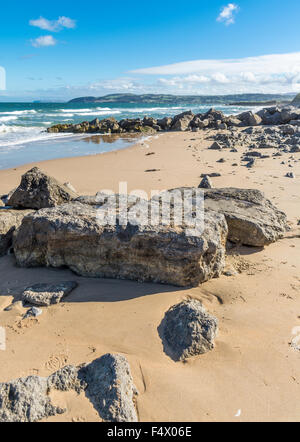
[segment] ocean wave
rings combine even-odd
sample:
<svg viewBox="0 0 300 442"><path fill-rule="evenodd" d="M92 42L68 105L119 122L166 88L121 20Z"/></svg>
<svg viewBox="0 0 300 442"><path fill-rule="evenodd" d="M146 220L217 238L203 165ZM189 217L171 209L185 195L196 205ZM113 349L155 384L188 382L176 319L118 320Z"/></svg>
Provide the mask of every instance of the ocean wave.
<svg viewBox="0 0 300 442"><path fill-rule="evenodd" d="M81 114L83 112L89 112L94 110L95 111L109 111L112 109L107 107L107 108L98 107L96 108L78 109L60 109L59 112L66 113L72 113L76 114L77 113Z"/></svg>
<svg viewBox="0 0 300 442"><path fill-rule="evenodd" d="M38 112L35 110L23 110L21 111L12 111L0 112L0 115L22 115L31 114L35 114Z"/></svg>
<svg viewBox="0 0 300 442"><path fill-rule="evenodd" d="M82 112L74 113L65 113L64 112L63 117L69 117L71 118L75 116L92 116L111 115L115 115L123 113L120 111L122 110L115 110L103 111L105 110L99 111L95 110L95 111ZM50 116L49 113L48 116Z"/></svg>
<svg viewBox="0 0 300 442"><path fill-rule="evenodd" d="M4 116L0 117L0 122L4 122L13 121L17 120L19 118L16 116Z"/></svg>
<svg viewBox="0 0 300 442"><path fill-rule="evenodd" d="M74 134L64 133L55 134L48 133L40 127L9 126L8 125L0 124L0 148L4 147L15 146L28 143L40 141L45 141L51 139L59 138L74 137ZM1 148L0 153L3 152Z"/></svg>

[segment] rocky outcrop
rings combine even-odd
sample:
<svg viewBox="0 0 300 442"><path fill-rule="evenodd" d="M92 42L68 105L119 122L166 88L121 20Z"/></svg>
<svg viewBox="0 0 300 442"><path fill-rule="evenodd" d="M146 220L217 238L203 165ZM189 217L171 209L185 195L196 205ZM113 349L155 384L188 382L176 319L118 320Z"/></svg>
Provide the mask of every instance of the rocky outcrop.
<svg viewBox="0 0 300 442"><path fill-rule="evenodd" d="M73 281L66 281L68 282L52 283L45 283L37 284L33 286L29 287L23 292L22 297L24 301L37 306L48 306L52 304L57 304L61 302L61 300L69 294L78 286L77 282Z"/></svg>
<svg viewBox="0 0 300 442"><path fill-rule="evenodd" d="M134 402L135 395L137 395L137 390L133 383L132 377L129 364L126 358L121 355L107 354L87 365L80 370L79 376L87 385L86 394L103 420L110 422L137 422L138 420Z"/></svg>
<svg viewBox="0 0 300 442"><path fill-rule="evenodd" d="M265 125L280 125L285 124L300 125L300 111L297 107L291 106L280 107L275 106L268 108L264 108L255 114L251 111L236 115L226 116L220 111L212 108L207 113L193 115L192 111L187 111L172 117L166 117L157 120L151 117L146 116L142 119L138 118L134 119L125 119L118 121L114 118L109 118L101 120L95 119L90 122L85 121L79 124L59 124L46 129L50 133L56 133L60 132L73 133L84 133L115 134L130 133L153 134L159 131L185 131L190 130L195 131L206 129L224 130L237 127Z"/></svg>
<svg viewBox="0 0 300 442"><path fill-rule="evenodd" d="M70 201L79 196L63 184L59 183L56 179L46 174L36 167L35 167L23 175L19 186L11 196L7 205L17 208L39 209L49 207L53 207Z"/></svg>
<svg viewBox="0 0 300 442"><path fill-rule="evenodd" d="M176 361L184 361L188 358L206 353L214 348L214 343L218 330L218 321L214 316L210 315L198 300L192 299L173 306L167 311L163 320L159 328L159 332L163 342L165 351L170 357Z"/></svg>
<svg viewBox="0 0 300 442"><path fill-rule="evenodd" d="M45 266L59 267L67 266L79 275L90 277L103 277L157 282L182 286L195 286L221 274L225 264L225 246L227 235L227 227L224 216L206 211L205 216L204 231L195 229L191 235L184 226L170 225L152 225L147 222L138 226L135 216L138 212L149 215L154 204L144 200L127 203L121 195L117 198L127 205L125 211L128 220L124 221L120 212L113 221L112 225L100 222L115 206L115 202L104 198L104 204L95 206L91 200L88 205L76 202L49 209L43 209L30 216L25 218L14 239L14 249L17 262L22 267Z"/></svg>
<svg viewBox="0 0 300 442"><path fill-rule="evenodd" d="M1 209L0 212L0 257L6 254L12 245L12 241L13 235L16 229L20 226L22 221L24 217L33 212L30 210L17 210Z"/></svg>
<svg viewBox="0 0 300 442"><path fill-rule="evenodd" d="M49 392L54 390L65 392L73 390L79 393L83 391L93 404L102 419L111 422L138 422L134 401L137 391L133 383L129 365L127 359L121 355L107 354L87 365L77 367L70 365L63 368L46 378L35 376L20 378L10 382L0 383L0 422L35 422L68 411L52 404Z"/></svg>
<svg viewBox="0 0 300 442"><path fill-rule="evenodd" d="M285 232L289 229L286 216L283 212L279 211L264 195L261 191L252 189L222 188L224 189L209 189L205 190L205 208L224 214L228 225L228 239L235 243L239 243L250 246L262 247L276 241L284 236Z"/></svg>

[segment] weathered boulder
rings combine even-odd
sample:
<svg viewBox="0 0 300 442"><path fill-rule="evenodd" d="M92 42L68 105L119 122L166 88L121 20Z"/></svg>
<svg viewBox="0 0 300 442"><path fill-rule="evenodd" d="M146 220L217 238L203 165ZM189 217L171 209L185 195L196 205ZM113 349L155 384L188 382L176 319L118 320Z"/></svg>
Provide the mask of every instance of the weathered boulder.
<svg viewBox="0 0 300 442"><path fill-rule="evenodd" d="M226 118L223 112L219 110L214 110L216 109L212 108L206 112L203 116L203 120L207 119L211 122L215 122L219 121L221 122L225 122Z"/></svg>
<svg viewBox="0 0 300 442"><path fill-rule="evenodd" d="M64 414L67 410L53 405L49 393L54 390L65 392L73 390L79 393L84 392L93 405L102 419L111 422L138 422L134 401L134 396L138 394L134 385L127 359L121 355L107 354L89 364L77 367L70 365L62 368L48 377L31 376L0 384L0 422L35 422L59 414Z"/></svg>
<svg viewBox="0 0 300 442"><path fill-rule="evenodd" d="M262 119L259 115L255 114L254 115L252 111L248 111L241 114L237 115L237 118L242 121L245 126L257 126L262 123Z"/></svg>
<svg viewBox="0 0 300 442"><path fill-rule="evenodd" d="M70 201L79 196L64 185L60 183L54 178L47 175L38 168L34 167L23 175L19 186L11 196L7 205L17 208L39 209L49 207L53 207Z"/></svg>
<svg viewBox="0 0 300 442"><path fill-rule="evenodd" d="M239 127L243 126L243 122L241 120L234 116L228 116L230 117L226 117L225 121L227 125L227 126L232 127Z"/></svg>
<svg viewBox="0 0 300 442"><path fill-rule="evenodd" d="M20 226L22 221L24 217L33 212L30 210L17 210L1 209L0 212L0 256L4 256L12 245L12 241L13 235L16 229Z"/></svg>
<svg viewBox="0 0 300 442"><path fill-rule="evenodd" d="M111 214L115 204L108 197L103 205L84 204L76 202L49 209L43 209L25 218L14 239L14 250L18 265L23 267L44 266L60 267L67 266L79 275L90 277L103 277L157 282L182 286L197 285L221 274L225 264L225 246L227 235L227 225L223 216L209 211L205 213L204 231L196 228L191 235L184 225L151 225L147 218L154 204L141 199L136 203L127 203L122 196L117 196L126 205L125 214L128 218L124 223L124 214L119 214L107 224L104 218L105 214ZM139 224L134 216L140 212L142 219L146 214L146 221Z"/></svg>
<svg viewBox="0 0 300 442"><path fill-rule="evenodd" d="M159 332L163 342L165 351L170 357L176 361L184 361L188 358L206 353L214 348L214 343L218 330L218 320L207 312L200 301L193 299L184 301L179 304L175 305L168 310L159 328Z"/></svg>
<svg viewBox="0 0 300 442"><path fill-rule="evenodd" d="M187 111L178 115L173 118L172 125L171 129L175 131L184 131L188 130L190 124L194 117L194 115L191 111Z"/></svg>
<svg viewBox="0 0 300 442"><path fill-rule="evenodd" d="M121 355L107 354L82 368L79 373L79 378L83 379L87 386L85 391L87 396L92 403L99 414L105 421L112 422L137 422L138 420L134 402L134 397L137 393L136 387L134 386L129 364L126 358Z"/></svg>
<svg viewBox="0 0 300 442"><path fill-rule="evenodd" d="M157 120L157 124L161 127L162 130L170 130L172 124L172 120L173 121L171 117L164 117L164 118Z"/></svg>
<svg viewBox="0 0 300 442"><path fill-rule="evenodd" d="M155 118L147 116L146 115L143 119L143 123L145 126L149 126L152 127L157 125L157 120Z"/></svg>
<svg viewBox="0 0 300 442"><path fill-rule="evenodd" d="M261 191L252 189L224 188L219 189L209 189L205 190L205 208L211 210L224 214L228 225L228 239L233 242L251 246L261 247L267 245L280 239L289 228L287 224L287 219L285 214L277 209L264 195Z"/></svg>
<svg viewBox="0 0 300 442"><path fill-rule="evenodd" d="M33 286L29 287L23 292L22 299L27 302L34 305L41 306L48 306L52 304L57 304L61 302L61 300L69 294L78 286L77 282L73 281L66 281L68 282L50 283L49 284L45 283L37 284Z"/></svg>
<svg viewBox="0 0 300 442"><path fill-rule="evenodd" d="M57 414L62 414L65 410L62 409L53 405L48 394L48 379L36 376L30 376L26 378L20 378L14 381L4 383L0 383L0 422L35 422L47 417L53 416Z"/></svg>

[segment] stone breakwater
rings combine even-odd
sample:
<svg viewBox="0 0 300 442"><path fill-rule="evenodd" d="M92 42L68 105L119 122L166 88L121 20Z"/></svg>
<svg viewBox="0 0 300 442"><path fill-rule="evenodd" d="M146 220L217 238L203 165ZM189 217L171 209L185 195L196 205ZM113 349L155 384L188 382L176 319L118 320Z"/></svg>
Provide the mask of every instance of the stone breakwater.
<svg viewBox="0 0 300 442"><path fill-rule="evenodd" d="M216 110L212 108L208 112L201 114L195 114L191 111L187 111L172 117L165 117L161 119L146 116L142 119L138 118L134 119L124 119L118 122L114 117L100 120L97 118L89 122L87 121L77 124L58 124L47 129L47 133L93 133L108 134L139 133L149 135L163 131L186 131L190 130L194 132L205 129L216 129L225 130L232 127L242 127L266 125L279 125L290 124L294 126L300 126L300 109L292 106L282 108L275 106L269 108L265 108L256 113L249 111L233 116L227 116L221 111Z"/></svg>

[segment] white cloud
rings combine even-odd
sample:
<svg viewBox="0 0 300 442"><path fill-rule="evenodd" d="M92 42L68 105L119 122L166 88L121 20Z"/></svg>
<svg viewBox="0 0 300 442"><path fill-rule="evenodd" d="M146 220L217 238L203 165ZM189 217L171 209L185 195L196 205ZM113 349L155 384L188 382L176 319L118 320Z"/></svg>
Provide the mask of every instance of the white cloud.
<svg viewBox="0 0 300 442"><path fill-rule="evenodd" d="M68 17L62 16L61 16L56 20L49 20L43 17L41 17L38 19L34 20L30 20L29 23L32 27L33 26L40 28L40 29L49 31L53 32L57 32L63 29L63 28L72 29L76 27L76 21Z"/></svg>
<svg viewBox="0 0 300 442"><path fill-rule="evenodd" d="M162 88L163 87L168 91L184 90L184 93L219 94L246 92L264 92L268 93L279 92L292 92L299 89L300 79L300 53L275 54L235 59L205 60L207 59L190 61L163 66L133 70L131 74L158 76L157 85Z"/></svg>
<svg viewBox="0 0 300 442"><path fill-rule="evenodd" d="M222 22L223 22L227 25L233 24L235 21L235 15L239 10L239 6L233 3L229 3L228 5L223 7L218 17L217 16L217 21Z"/></svg>
<svg viewBox="0 0 300 442"><path fill-rule="evenodd" d="M242 72L257 74L275 74L300 72L300 52L295 53L279 54L266 55L262 56L233 59L222 59L218 60L214 59L210 60L205 59L185 62L156 67L138 69L130 72L136 74L157 75L179 75L190 74L211 75L220 72L226 75L239 74Z"/></svg>
<svg viewBox="0 0 300 442"><path fill-rule="evenodd" d="M41 36L35 39L31 40L31 42L32 46L37 48L42 47L54 46L57 44L57 40L52 37L54 36L48 35L46 36Z"/></svg>

